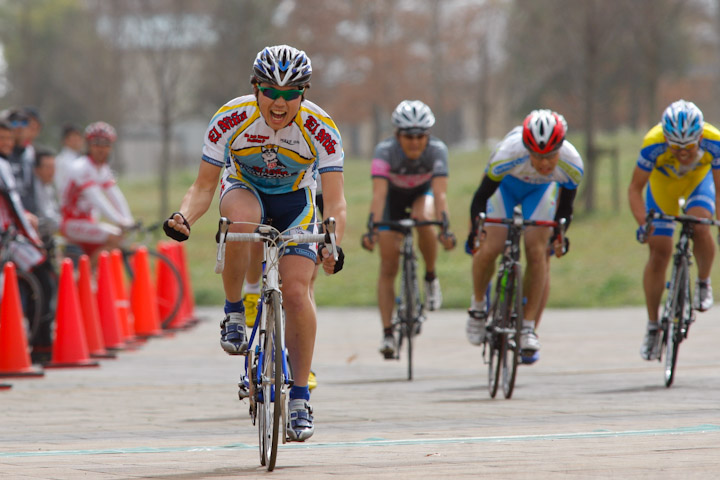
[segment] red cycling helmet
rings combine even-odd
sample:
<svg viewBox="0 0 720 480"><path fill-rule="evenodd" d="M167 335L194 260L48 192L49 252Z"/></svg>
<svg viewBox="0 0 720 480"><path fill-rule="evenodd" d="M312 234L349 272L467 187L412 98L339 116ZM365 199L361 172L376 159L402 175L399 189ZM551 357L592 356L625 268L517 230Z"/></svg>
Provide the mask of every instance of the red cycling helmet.
<svg viewBox="0 0 720 480"><path fill-rule="evenodd" d="M105 139L111 142L115 141L117 137L115 129L107 123L102 121L98 121L90 124L86 127L85 132L85 137L88 142L94 139Z"/></svg>
<svg viewBox="0 0 720 480"><path fill-rule="evenodd" d="M567 128L567 124L563 116L553 111L546 109L532 111L524 120L522 136L524 146L532 152L543 155L554 152L560 148L565 138Z"/></svg>

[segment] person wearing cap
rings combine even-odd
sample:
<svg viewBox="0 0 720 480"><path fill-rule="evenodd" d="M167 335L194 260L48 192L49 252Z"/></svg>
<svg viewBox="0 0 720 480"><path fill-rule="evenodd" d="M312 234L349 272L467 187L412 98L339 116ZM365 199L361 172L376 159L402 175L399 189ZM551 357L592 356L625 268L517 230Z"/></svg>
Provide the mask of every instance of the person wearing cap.
<svg viewBox="0 0 720 480"><path fill-rule="evenodd" d="M172 214L163 225L167 235L179 241L188 240L191 226L209 209L221 175L220 215L234 222L264 223L272 219L272 226L281 231L296 226L312 233L317 232L315 199L316 177L322 176L325 216L335 218L338 245L342 241L346 216L346 205L343 188L343 151L340 133L330 116L318 106L305 98L309 88L312 69L310 58L302 51L287 45L265 47L257 54L250 79L253 93L230 100L213 115L206 131L198 175L182 201L179 211ZM342 267L344 257L340 248L338 261L324 248L318 252L317 243L286 246L279 264L286 317L286 339L294 380L289 395L289 439L302 442L313 434L314 428L308 381L315 340L316 314L309 290L314 265L318 260L326 273L337 273ZM226 245L226 261L222 276L226 300L220 332L220 345L230 355L246 355L248 346L242 292L244 279L251 261L251 248L263 248L259 243L231 242ZM256 227L252 225L233 225L230 231L252 233Z"/></svg>
<svg viewBox="0 0 720 480"><path fill-rule="evenodd" d="M60 230L62 234L68 241L81 247L85 253L89 255L94 265L100 252L104 250L111 250L120 246L123 235L123 229L132 227L135 223L126 199L116 182L115 176L110 168L109 163L112 147L117 137L115 129L105 122L100 121L89 124L85 130L85 137L87 145L87 155L82 156L73 161L67 171L64 189L60 194L62 219Z"/></svg>
<svg viewBox="0 0 720 480"><path fill-rule="evenodd" d="M425 308L430 311L439 309L442 303L440 284L435 269L437 254L437 240L448 250L455 247L455 236L448 231L450 218L446 194L448 173L448 149L444 142L430 134L430 129L435 123L435 118L429 106L418 100L404 100L395 109L392 115L392 123L395 128L395 134L376 145L371 167L373 193L370 208L369 231L362 237L362 246L371 252L378 243L381 258L377 292L383 334L379 352L387 359L393 359L397 346L392 330L392 314L395 303L395 280L399 267L399 256L402 234L388 229L371 227L372 221L389 221L412 217L420 221L439 220L446 222L445 228L438 236L433 226L418 227L418 244L425 264L424 291Z"/></svg>

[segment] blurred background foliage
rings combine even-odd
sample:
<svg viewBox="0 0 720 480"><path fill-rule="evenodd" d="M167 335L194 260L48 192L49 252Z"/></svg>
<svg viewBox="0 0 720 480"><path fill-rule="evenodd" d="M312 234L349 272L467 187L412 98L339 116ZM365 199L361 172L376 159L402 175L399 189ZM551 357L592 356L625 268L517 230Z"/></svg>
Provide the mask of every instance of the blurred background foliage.
<svg viewBox="0 0 720 480"><path fill-rule="evenodd" d="M554 262L552 306L642 304L640 281L646 250L634 242L634 223L627 210L625 192L643 134L656 123L667 104L681 97L696 102L710 123L720 122L720 9L716 0L19 0L0 0L0 108L29 105L39 109L45 125L39 142L59 148L59 130L67 121L82 125L101 118L119 127L120 138L113 161L138 217L156 221L175 209L195 175L206 121L227 100L249 92L250 68L257 52L266 45L287 43L307 51L315 69L308 97L332 115L341 129L346 155L346 183L349 208L348 269L336 278L320 278L318 300L325 303L374 304L377 258L356 247L366 219L370 194L369 159L375 143L391 133L389 115L400 100L417 97L431 106L438 120L433 132L451 147L450 181L453 227L461 239L467 232L467 210L493 144L532 109L544 107L563 112L570 126L570 138L583 156L586 170L570 235L573 243L571 256ZM209 212L193 231L191 256L198 301L216 303L222 298L220 281L212 273L212 230L217 219ZM449 306L464 307L469 297L469 258L459 250L441 255L440 270Z"/></svg>

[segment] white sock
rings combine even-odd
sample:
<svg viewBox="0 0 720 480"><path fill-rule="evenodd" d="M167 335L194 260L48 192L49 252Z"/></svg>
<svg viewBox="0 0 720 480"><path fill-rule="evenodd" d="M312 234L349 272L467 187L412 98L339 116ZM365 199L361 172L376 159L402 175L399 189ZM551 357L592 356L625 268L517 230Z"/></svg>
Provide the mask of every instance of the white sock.
<svg viewBox="0 0 720 480"><path fill-rule="evenodd" d="M486 301L485 296L482 297L482 301L478 302L475 298L474 293L471 297L471 310L480 311L485 311L486 309Z"/></svg>
<svg viewBox="0 0 720 480"><path fill-rule="evenodd" d="M245 293L255 294L259 294L260 292L260 282L252 283L247 282L249 283L245 283L244 289Z"/></svg>
<svg viewBox="0 0 720 480"><path fill-rule="evenodd" d="M534 321L536 320L529 320L525 319L524 321L523 319L523 328L529 328L534 331L536 322Z"/></svg>

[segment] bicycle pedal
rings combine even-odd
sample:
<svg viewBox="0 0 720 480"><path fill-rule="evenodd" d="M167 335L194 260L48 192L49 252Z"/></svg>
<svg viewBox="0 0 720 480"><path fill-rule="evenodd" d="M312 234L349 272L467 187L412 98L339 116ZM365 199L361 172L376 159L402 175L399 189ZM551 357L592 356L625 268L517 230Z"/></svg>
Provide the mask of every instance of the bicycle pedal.
<svg viewBox="0 0 720 480"><path fill-rule="evenodd" d="M531 365L539 360L539 351L521 351L521 363L525 365Z"/></svg>

